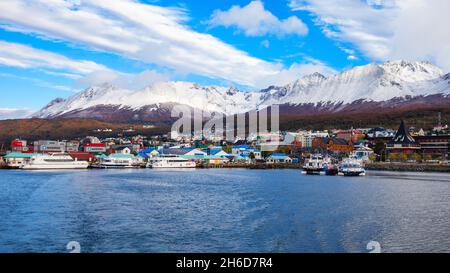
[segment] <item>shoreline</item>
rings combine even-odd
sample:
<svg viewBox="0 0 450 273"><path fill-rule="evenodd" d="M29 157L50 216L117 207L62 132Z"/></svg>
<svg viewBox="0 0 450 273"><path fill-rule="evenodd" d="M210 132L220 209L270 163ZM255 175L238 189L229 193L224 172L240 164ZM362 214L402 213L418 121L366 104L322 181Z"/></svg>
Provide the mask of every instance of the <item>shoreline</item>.
<svg viewBox="0 0 450 273"><path fill-rule="evenodd" d="M450 164L443 165L441 164L432 164L410 163L394 163L376 162L365 164L365 170L382 171L407 172L433 172L450 173ZM257 164L229 164L223 165L199 165L194 169L238 169L236 168L245 169L259 169L263 170L268 169L296 169L301 170L302 164L298 163L290 164L271 164L259 163ZM19 170L19 168L12 168L4 165L0 165L0 170Z"/></svg>
<svg viewBox="0 0 450 273"><path fill-rule="evenodd" d="M387 171L408 172L439 172L450 173L450 164L445 165L439 164L435 164L413 163L392 163L378 162L369 163L365 164L365 170Z"/></svg>

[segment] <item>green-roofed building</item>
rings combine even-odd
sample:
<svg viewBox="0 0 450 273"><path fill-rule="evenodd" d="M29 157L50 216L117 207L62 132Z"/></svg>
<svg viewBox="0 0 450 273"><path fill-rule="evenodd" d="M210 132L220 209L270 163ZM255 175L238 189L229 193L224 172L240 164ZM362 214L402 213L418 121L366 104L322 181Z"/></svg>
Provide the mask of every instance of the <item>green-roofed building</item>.
<svg viewBox="0 0 450 273"><path fill-rule="evenodd" d="M11 168L19 168L24 164L29 162L33 156L38 155L40 154L35 153L24 153L15 152L7 154L3 157L7 166Z"/></svg>

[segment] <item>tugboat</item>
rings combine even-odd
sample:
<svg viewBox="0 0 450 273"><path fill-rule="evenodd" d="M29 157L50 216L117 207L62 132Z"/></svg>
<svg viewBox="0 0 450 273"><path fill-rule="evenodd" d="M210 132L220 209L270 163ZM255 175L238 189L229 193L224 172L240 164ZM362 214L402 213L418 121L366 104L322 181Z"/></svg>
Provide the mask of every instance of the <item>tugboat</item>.
<svg viewBox="0 0 450 273"><path fill-rule="evenodd" d="M339 167L339 175L348 176L364 176L365 174L365 170L363 164L358 160L354 158L348 158L343 160Z"/></svg>
<svg viewBox="0 0 450 273"><path fill-rule="evenodd" d="M324 168L324 163L323 156L321 155L310 155L310 157L305 159L304 165L302 167L302 173L310 175L320 175Z"/></svg>

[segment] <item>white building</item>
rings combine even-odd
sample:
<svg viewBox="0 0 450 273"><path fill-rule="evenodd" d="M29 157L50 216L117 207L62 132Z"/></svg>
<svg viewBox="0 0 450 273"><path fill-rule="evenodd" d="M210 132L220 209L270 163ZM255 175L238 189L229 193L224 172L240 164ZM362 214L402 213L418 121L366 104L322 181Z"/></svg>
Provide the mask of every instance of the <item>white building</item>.
<svg viewBox="0 0 450 273"><path fill-rule="evenodd" d="M317 132L309 131L299 131L298 133L297 131L297 136L296 140L301 142L303 148L311 148L312 146L312 141L317 137L329 137L329 135L328 131L315 131Z"/></svg>
<svg viewBox="0 0 450 273"><path fill-rule="evenodd" d="M281 153L275 153L266 158L266 162L267 164L282 163L292 163L292 158L291 158L285 154Z"/></svg>

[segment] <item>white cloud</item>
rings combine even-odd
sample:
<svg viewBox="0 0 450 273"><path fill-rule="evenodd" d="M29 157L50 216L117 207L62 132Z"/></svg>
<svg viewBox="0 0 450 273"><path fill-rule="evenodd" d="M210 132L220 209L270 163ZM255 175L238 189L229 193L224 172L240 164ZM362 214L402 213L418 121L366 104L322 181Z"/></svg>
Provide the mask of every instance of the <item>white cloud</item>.
<svg viewBox="0 0 450 273"><path fill-rule="evenodd" d="M169 74L148 70L135 74L124 73L112 70L104 66L91 61L81 60L74 60L58 54L20 44L0 41L0 65L10 66L22 68L37 68L45 74L56 76L60 76L75 80L78 85L83 86L87 86L100 85L104 83L110 83L124 88L137 89L156 81L162 81L169 80ZM18 78L31 81L39 86L64 91L74 92L73 88L66 86L53 84L39 79L2 73L0 76L5 76Z"/></svg>
<svg viewBox="0 0 450 273"><path fill-rule="evenodd" d="M22 109L4 108L0 108L0 120L12 119L16 119L25 118L32 114L34 112L28 109Z"/></svg>
<svg viewBox="0 0 450 273"><path fill-rule="evenodd" d="M293 63L289 68L281 70L278 74L271 76L261 80L262 85L265 86L273 85L282 86L291 83L300 78L304 76L312 74L316 72L323 74L325 76L335 75L338 72L326 64L318 60L311 58L306 58L308 62L300 63Z"/></svg>
<svg viewBox="0 0 450 273"><path fill-rule="evenodd" d="M18 79L23 81L27 81L31 82L37 86L56 90L60 91L71 92L77 92L73 88L68 86L51 83L47 81L37 78L22 76L14 74L8 73L0 73L0 77L6 77Z"/></svg>
<svg viewBox="0 0 450 273"><path fill-rule="evenodd" d="M214 79L228 80L243 85L258 86L260 79L277 74L282 70L283 66L250 56L245 52L235 48L210 35L193 31L184 24L187 19L186 12L178 8L162 7L140 3L132 0L113 1L101 0L84 1L42 0L31 1L17 0L15 1L0 1L0 10L5 11L0 13L0 23L7 27L27 33L32 33L50 39L55 39L67 41L93 49L115 53L127 58L158 65L162 68L170 69L178 73L203 75ZM296 22L291 19L284 23L283 30L294 32ZM18 66L22 64L9 59L2 62Z"/></svg>
<svg viewBox="0 0 450 273"><path fill-rule="evenodd" d="M62 55L34 48L20 44L0 41L0 64L16 67L25 68L46 68L71 71L75 73L84 74L99 70L107 70L106 67L91 61L70 59Z"/></svg>
<svg viewBox="0 0 450 273"><path fill-rule="evenodd" d="M122 73L116 72L111 70L107 71L103 70L104 71L96 71L89 74L77 80L77 84L84 86L96 86L100 85L104 83L109 83L122 88L131 89L137 90L147 86L156 82L168 81L170 78L169 74L165 73L161 73L151 70L146 70L136 74Z"/></svg>
<svg viewBox="0 0 450 273"><path fill-rule="evenodd" d="M218 10L214 11L208 23L212 26L217 26L234 27L243 32L248 36L263 36L269 34L280 36L288 35L290 34L303 36L308 33L308 29L305 23L302 22L298 17L294 16L281 20L266 9L261 1L252 1L247 6L241 7L236 5L231 7L229 10L225 11Z"/></svg>
<svg viewBox="0 0 450 273"><path fill-rule="evenodd" d="M435 63L450 72L450 32L447 27L450 23L450 17L448 13L450 9L450 0L369 0L365 1L341 0L337 1L323 0L290 0L290 7L294 10L305 10L314 14L317 18L317 24L321 26L325 34L334 39L354 43L360 51L373 60L380 61L395 59L418 60L427 60Z"/></svg>

